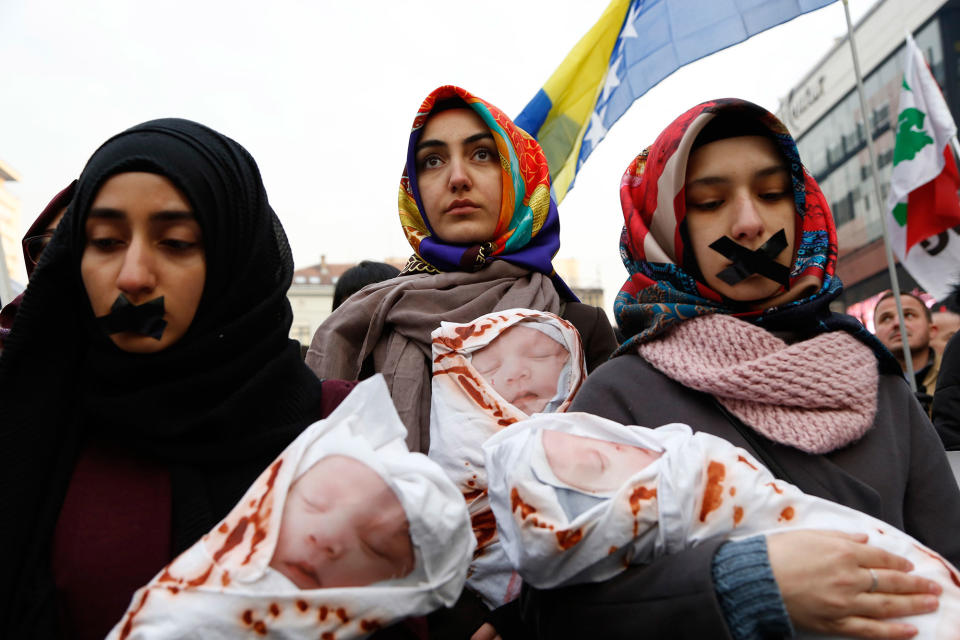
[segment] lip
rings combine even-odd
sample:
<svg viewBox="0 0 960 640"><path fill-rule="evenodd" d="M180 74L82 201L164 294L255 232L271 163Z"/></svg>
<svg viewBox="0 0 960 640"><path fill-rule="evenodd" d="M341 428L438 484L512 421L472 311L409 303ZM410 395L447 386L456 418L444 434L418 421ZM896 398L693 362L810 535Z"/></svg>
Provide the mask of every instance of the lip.
<svg viewBox="0 0 960 640"><path fill-rule="evenodd" d="M450 203L444 211L445 214L450 215L467 215L475 212L479 207L474 201L467 199L457 199Z"/></svg>
<svg viewBox="0 0 960 640"><path fill-rule="evenodd" d="M299 576L304 583L308 583L314 586L308 588L320 588L321 586L313 567L304 562L288 562L285 563L289 569L298 576Z"/></svg>

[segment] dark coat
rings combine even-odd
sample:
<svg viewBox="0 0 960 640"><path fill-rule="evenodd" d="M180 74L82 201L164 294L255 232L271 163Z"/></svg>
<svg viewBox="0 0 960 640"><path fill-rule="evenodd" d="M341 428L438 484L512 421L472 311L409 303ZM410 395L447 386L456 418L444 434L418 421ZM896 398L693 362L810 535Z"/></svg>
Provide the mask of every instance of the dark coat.
<svg viewBox="0 0 960 640"><path fill-rule="evenodd" d="M947 450L960 450L960 340L955 335L948 343L941 358L939 375L933 400L932 413L932 420Z"/></svg>
<svg viewBox="0 0 960 640"><path fill-rule="evenodd" d="M609 361L588 378L570 410L587 412L622 423L653 427L672 422L684 422L696 430L718 435L763 460L776 476L794 484L807 493L849 506L885 521L909 533L956 564L960 564L960 496L938 436L901 376L880 375L877 416L873 426L859 442L825 455L812 455L772 442L731 419L712 396L688 389L662 374L637 355L626 355ZM656 561L646 567L632 567L606 582L544 591L525 589L520 602L525 622L541 638L593 637L614 638L730 638L711 580L712 556L723 540L715 540Z"/></svg>
<svg viewBox="0 0 960 640"><path fill-rule="evenodd" d="M575 326L580 335L588 372L591 372L606 361L617 347L617 343L615 335L608 318L601 308L578 302L567 302L562 305L560 316Z"/></svg>

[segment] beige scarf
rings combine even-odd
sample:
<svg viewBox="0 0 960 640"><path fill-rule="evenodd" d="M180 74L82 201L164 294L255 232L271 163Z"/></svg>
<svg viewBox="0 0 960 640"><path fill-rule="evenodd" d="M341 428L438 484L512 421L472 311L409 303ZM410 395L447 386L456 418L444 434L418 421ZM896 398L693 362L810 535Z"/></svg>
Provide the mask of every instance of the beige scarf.
<svg viewBox="0 0 960 640"><path fill-rule="evenodd" d="M404 276L368 286L352 296L318 328L306 356L306 364L322 379L357 379L365 360L372 355L375 372L383 373L399 414L408 431L407 443L410 450L426 453L429 447L431 368L431 333L443 321L465 323L492 311L514 308L526 308L560 314L561 301L548 276L498 260L475 273L456 272Z"/></svg>

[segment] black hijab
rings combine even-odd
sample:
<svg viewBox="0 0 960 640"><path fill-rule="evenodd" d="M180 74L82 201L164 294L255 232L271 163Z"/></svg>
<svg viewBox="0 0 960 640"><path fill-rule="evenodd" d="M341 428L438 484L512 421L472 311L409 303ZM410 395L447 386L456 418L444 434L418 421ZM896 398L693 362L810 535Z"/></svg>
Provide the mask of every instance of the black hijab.
<svg viewBox="0 0 960 640"><path fill-rule="evenodd" d="M161 463L171 471L174 552L185 549L223 517L267 464L310 423L320 418L321 383L302 362L298 344L287 338L293 316L286 295L292 276L292 257L281 224L269 204L255 160L238 143L206 127L186 120L164 119L140 124L111 138L94 153L80 177L73 202L33 275L0 360L0 510L5 524L0 527L5 558L0 600L0 629L35 635L39 621L51 616L53 585L49 563L52 535L77 455L86 444L101 444ZM196 315L183 338L162 352L143 355L120 351L97 326L79 272L85 241L85 220L96 194L108 177L133 170L165 175L188 198L202 230L206 259L206 281Z"/></svg>

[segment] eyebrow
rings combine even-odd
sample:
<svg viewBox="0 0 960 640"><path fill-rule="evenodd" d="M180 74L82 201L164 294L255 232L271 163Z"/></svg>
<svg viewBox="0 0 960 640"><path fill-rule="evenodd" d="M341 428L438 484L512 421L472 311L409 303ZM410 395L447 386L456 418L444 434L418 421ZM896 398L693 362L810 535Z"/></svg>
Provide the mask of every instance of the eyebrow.
<svg viewBox="0 0 960 640"><path fill-rule="evenodd" d="M686 187L697 185L708 185L725 184L731 182L729 178L722 176L706 176L704 177L695 179L687 182ZM753 174L752 179L762 178L781 173L788 173L787 167L781 165L774 165L761 169L757 171Z"/></svg>
<svg viewBox="0 0 960 640"><path fill-rule="evenodd" d="M149 221L154 222L187 221L197 220L195 216L191 211L177 210L164 210L153 213L149 215ZM98 208L91 209L88 215L88 219L92 218L112 220L120 220L126 218L126 213L120 210L111 208Z"/></svg>
<svg viewBox="0 0 960 640"><path fill-rule="evenodd" d="M448 143L437 139L428 139L418 143L415 148L415 154L425 148L444 147L448 146ZM494 139L492 133L488 131L484 132L478 132L464 139L463 144L468 145L483 139L488 139L492 141Z"/></svg>

